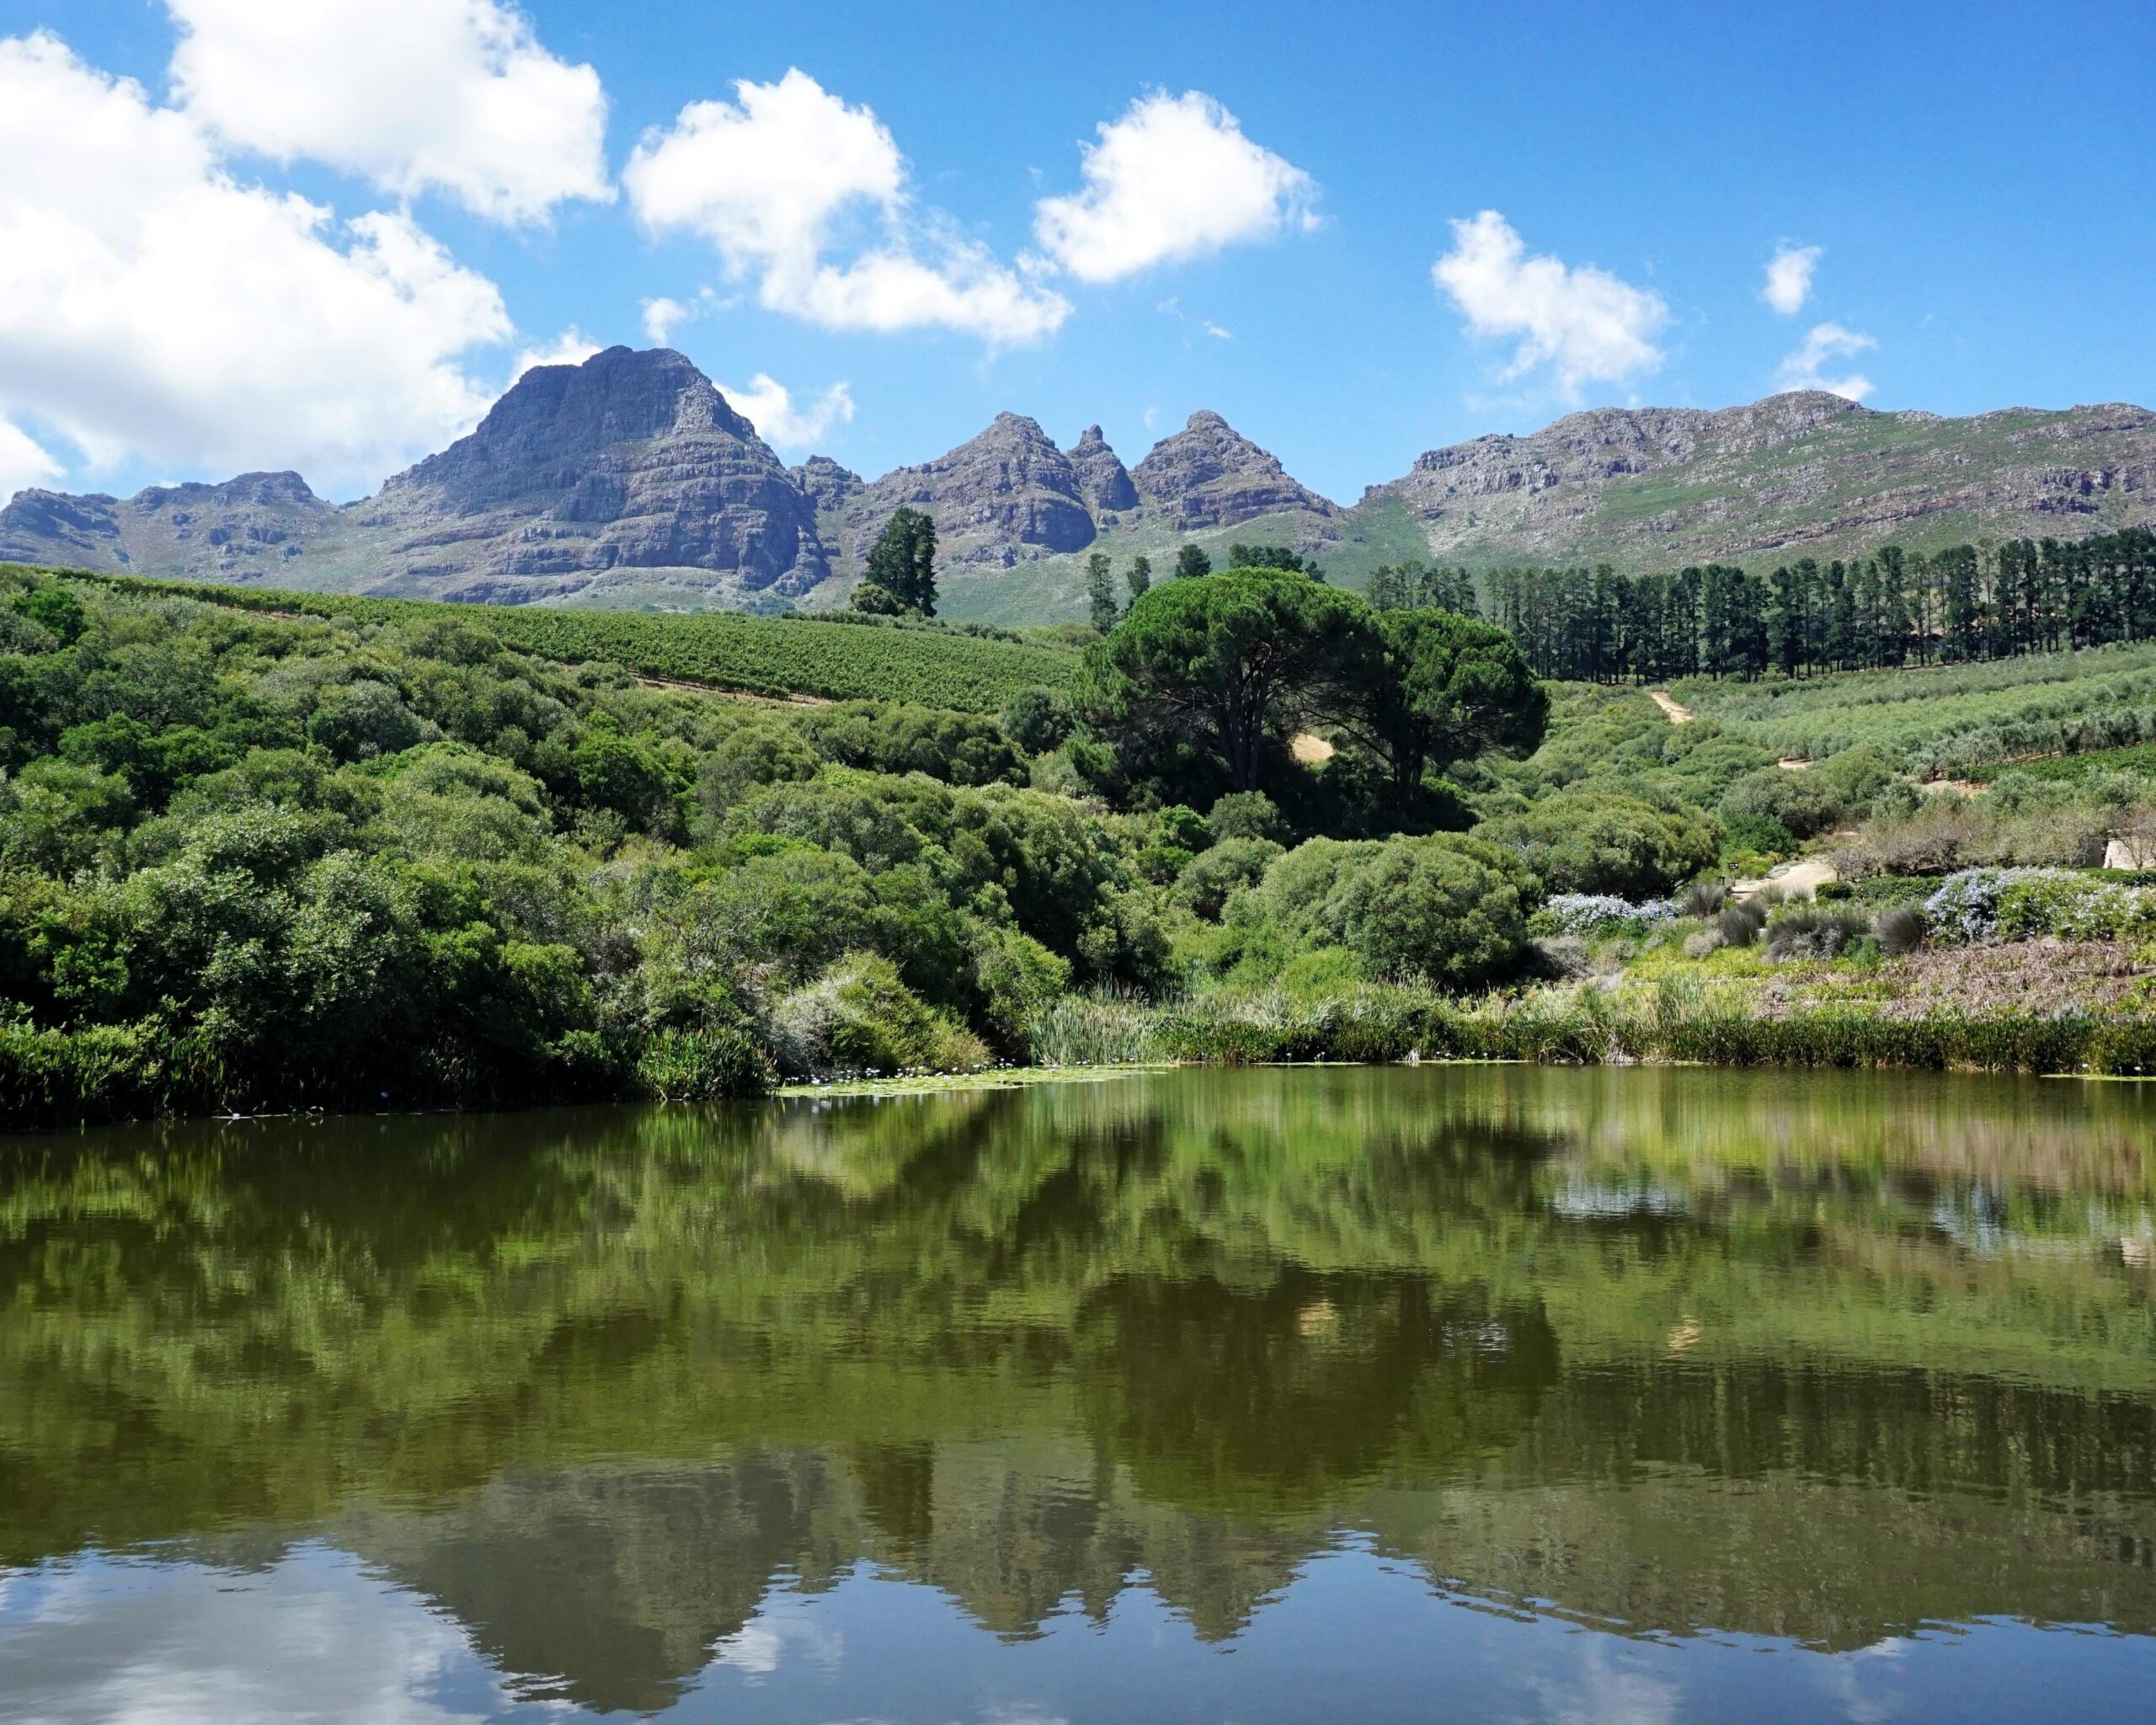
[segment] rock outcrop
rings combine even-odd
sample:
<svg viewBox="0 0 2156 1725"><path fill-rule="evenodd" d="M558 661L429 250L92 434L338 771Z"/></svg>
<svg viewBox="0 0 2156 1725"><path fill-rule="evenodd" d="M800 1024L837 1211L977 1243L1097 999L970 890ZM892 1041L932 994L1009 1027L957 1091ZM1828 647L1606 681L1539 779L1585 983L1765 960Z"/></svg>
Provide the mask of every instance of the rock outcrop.
<svg viewBox="0 0 2156 1725"><path fill-rule="evenodd" d="M599 573L619 569L704 570L733 574L744 591L806 592L830 573L812 503L753 428L686 357L668 349L639 352L616 346L579 365L533 367L499 400L472 434L393 478L355 515L358 527L382 534L411 574L430 576L444 597L465 597L474 586L495 597L502 581L537 579L555 591L574 590Z"/></svg>
<svg viewBox="0 0 2156 1725"><path fill-rule="evenodd" d="M72 497L45 491L24 491L0 515L0 559L69 563L92 568L210 579L266 579L338 528L338 510L316 495L297 473L248 473L227 482L147 488L125 501L104 495Z"/></svg>
<svg viewBox="0 0 2156 1725"><path fill-rule="evenodd" d="M859 476L827 456L814 456L801 465L789 470L789 477L819 512L842 510L864 489L864 482Z"/></svg>
<svg viewBox="0 0 2156 1725"><path fill-rule="evenodd" d="M1157 443L1131 474L1141 500L1177 532L1228 526L1265 515L1298 511L1326 517L1337 513L1334 505L1288 476L1278 458L1236 432L1216 413L1202 410L1191 415L1183 430Z"/></svg>
<svg viewBox="0 0 2156 1725"><path fill-rule="evenodd" d="M1076 478L1080 494L1097 519L1135 510L1139 501L1136 489L1121 459L1107 442L1102 427L1097 424L1088 426L1069 453L1069 459Z"/></svg>
<svg viewBox="0 0 2156 1725"><path fill-rule="evenodd" d="M867 487L849 508L850 553L864 558L875 537L899 507L910 506L926 511L936 521L944 558L1010 565L1030 550L1053 554L1083 549L1096 537L1097 528L1072 462L1032 418L1004 412L985 432L933 461L895 470Z"/></svg>

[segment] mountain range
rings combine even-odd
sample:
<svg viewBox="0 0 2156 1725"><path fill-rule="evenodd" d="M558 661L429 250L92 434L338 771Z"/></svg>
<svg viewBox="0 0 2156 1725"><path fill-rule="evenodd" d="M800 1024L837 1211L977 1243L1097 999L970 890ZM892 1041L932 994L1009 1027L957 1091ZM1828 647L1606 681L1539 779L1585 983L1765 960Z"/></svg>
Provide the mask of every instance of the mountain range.
<svg viewBox="0 0 2156 1725"><path fill-rule="evenodd" d="M903 505L926 510L938 523L945 614L1017 623L1082 616L1086 557L1105 551L1119 571L1142 553L1163 570L1180 543L1194 540L1220 562L1233 540L1286 544L1315 556L1335 579L1357 586L1377 564L1412 556L1470 566L1609 561L1626 570L1851 554L1892 540L1913 551L1983 537L2068 536L2156 521L2156 414L2123 403L1947 418L1919 411L1875 412L1825 392L1792 392L1731 409L1604 409L1572 414L1529 435L1495 435L1431 451L1346 508L1315 493L1215 413L1202 410L1129 468L1094 425L1063 448L1034 419L1009 412L947 455L867 481L825 456L788 467L691 362L676 351L613 347L578 365L535 366L511 386L474 431L350 505L321 499L296 473L248 473L223 483L150 487L127 499L25 489L0 512L0 559L184 579L482 601L624 608L823 609L843 602L881 526Z"/></svg>

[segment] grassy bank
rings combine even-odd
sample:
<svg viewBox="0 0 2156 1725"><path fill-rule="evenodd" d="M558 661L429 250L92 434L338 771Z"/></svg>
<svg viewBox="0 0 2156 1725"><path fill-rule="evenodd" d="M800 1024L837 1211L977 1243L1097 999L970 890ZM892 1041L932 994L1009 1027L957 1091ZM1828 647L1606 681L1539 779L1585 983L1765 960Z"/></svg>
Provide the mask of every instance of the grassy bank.
<svg viewBox="0 0 2156 1725"><path fill-rule="evenodd" d="M2137 1075L2156 1073L2156 1023L2081 1012L2049 1017L2035 1012L1940 1009L1917 1017L1894 1017L1854 1005L1806 1007L1773 1017L1679 989L1553 989L1466 1002L1409 988L1374 987L1334 997L1292 1001L1276 994L1243 1001L1209 1000L1158 1007L1097 1001L1041 1025L1038 1044L1063 1065L1162 1060L1227 1065L1310 1061L1387 1063L1412 1060L1496 1060L1566 1065L1689 1063L1721 1065Z"/></svg>
<svg viewBox="0 0 2156 1725"><path fill-rule="evenodd" d="M525 1067L510 1084L488 1072L413 1060L407 1081L391 1089L355 1085L265 1089L237 1063L225 1060L205 1037L173 1034L153 1025L92 1026L72 1030L0 1023L0 1121L17 1129L107 1124L135 1119L255 1113L404 1111L443 1108L503 1108L574 1102L707 1101L765 1096L776 1087L771 1063L750 1039L728 1030L671 1030L635 1037L591 1035L565 1039L537 1069Z"/></svg>

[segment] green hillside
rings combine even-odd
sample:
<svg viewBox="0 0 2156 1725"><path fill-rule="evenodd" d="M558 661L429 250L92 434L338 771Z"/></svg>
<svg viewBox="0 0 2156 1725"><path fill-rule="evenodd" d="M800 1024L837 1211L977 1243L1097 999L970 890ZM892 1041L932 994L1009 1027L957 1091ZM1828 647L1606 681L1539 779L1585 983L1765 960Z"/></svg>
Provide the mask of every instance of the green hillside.
<svg viewBox="0 0 2156 1725"><path fill-rule="evenodd" d="M670 613L474 606L81 575L129 593L165 594L250 611L403 624L444 620L481 623L490 634L523 650L567 663L610 660L640 675L777 697L900 701L958 712L994 713L1022 688L1063 686L1075 674L1077 655L1060 648L893 622L757 617L734 612Z"/></svg>

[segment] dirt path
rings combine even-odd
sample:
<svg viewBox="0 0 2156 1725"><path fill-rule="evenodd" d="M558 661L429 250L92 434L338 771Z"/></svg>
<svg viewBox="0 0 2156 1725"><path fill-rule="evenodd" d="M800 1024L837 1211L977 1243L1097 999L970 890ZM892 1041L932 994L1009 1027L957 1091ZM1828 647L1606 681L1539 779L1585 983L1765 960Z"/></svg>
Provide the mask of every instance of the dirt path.
<svg viewBox="0 0 2156 1725"><path fill-rule="evenodd" d="M1658 690L1647 691L1650 697L1662 711L1672 724L1681 725L1693 722L1694 716L1690 710L1677 702L1665 692Z"/></svg>
<svg viewBox="0 0 2156 1725"><path fill-rule="evenodd" d="M1833 865L1822 858L1810 858L1780 866L1764 878L1736 882L1731 889L1731 897L1742 901L1770 887L1780 889L1786 899L1813 900L1820 886L1839 879Z"/></svg>

